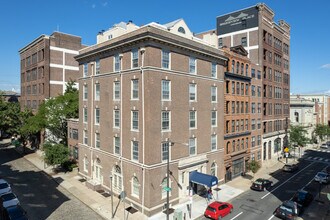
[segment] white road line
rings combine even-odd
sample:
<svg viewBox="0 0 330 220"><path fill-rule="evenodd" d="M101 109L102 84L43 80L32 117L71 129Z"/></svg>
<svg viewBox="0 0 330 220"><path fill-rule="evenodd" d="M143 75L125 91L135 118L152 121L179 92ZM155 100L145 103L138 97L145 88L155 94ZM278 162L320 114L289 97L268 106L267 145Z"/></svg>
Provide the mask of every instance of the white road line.
<svg viewBox="0 0 330 220"><path fill-rule="evenodd" d="M235 216L236 217L231 218L231 220L234 220L235 219L242 214L244 213L242 212L240 212L240 213Z"/></svg>
<svg viewBox="0 0 330 220"><path fill-rule="evenodd" d="M274 216L273 214L268 220L272 219Z"/></svg>
<svg viewBox="0 0 330 220"><path fill-rule="evenodd" d="M306 159L312 159L314 157L310 156Z"/></svg>
<svg viewBox="0 0 330 220"><path fill-rule="evenodd" d="M269 195L271 193L283 185L294 177L307 168L315 163L316 162L312 162L311 164L307 166L303 169L298 172L294 175L292 176L284 182L271 191L267 193L267 194L260 198L263 199Z"/></svg>

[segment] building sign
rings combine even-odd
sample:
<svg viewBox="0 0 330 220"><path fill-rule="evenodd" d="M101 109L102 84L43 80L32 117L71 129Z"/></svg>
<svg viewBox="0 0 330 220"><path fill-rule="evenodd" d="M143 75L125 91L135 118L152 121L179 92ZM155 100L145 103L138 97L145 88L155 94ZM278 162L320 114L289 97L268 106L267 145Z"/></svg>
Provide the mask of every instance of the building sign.
<svg viewBox="0 0 330 220"><path fill-rule="evenodd" d="M256 27L258 26L258 10L256 7L252 7L247 9L236 12L229 14L223 16L217 17L217 35L221 35L232 32L246 29Z"/></svg>

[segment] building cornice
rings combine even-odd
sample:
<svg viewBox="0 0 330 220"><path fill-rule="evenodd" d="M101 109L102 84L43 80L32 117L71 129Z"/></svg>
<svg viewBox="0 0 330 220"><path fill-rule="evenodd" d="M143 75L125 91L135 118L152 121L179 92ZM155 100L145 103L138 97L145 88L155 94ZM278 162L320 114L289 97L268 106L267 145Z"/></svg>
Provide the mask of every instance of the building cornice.
<svg viewBox="0 0 330 220"><path fill-rule="evenodd" d="M44 34L42 34L42 35L38 37L27 45L19 50L19 52L20 54L24 52L32 47L44 39L49 39L49 36Z"/></svg>

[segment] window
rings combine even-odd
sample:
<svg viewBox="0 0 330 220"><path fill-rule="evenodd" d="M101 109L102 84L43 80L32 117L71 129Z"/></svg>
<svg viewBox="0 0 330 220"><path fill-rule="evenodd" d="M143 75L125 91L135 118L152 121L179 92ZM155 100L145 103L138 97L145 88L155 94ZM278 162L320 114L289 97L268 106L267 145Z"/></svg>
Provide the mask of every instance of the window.
<svg viewBox="0 0 330 220"><path fill-rule="evenodd" d="M96 148L100 148L100 134L99 133L95 133L95 146Z"/></svg>
<svg viewBox="0 0 330 220"><path fill-rule="evenodd" d="M244 83L241 83L241 95L244 95Z"/></svg>
<svg viewBox="0 0 330 220"><path fill-rule="evenodd" d="M217 125L217 111L213 110L211 113L211 125L212 127L216 127Z"/></svg>
<svg viewBox="0 0 330 220"><path fill-rule="evenodd" d="M258 113L261 113L261 103L258 103Z"/></svg>
<svg viewBox="0 0 330 220"><path fill-rule="evenodd" d="M139 198L139 189L140 185L137 177L133 177L132 180L132 195Z"/></svg>
<svg viewBox="0 0 330 220"><path fill-rule="evenodd" d="M197 127L196 124L196 111L189 111L189 128L190 128L192 129Z"/></svg>
<svg viewBox="0 0 330 220"><path fill-rule="evenodd" d="M249 140L250 139L246 138L246 149L248 149L249 145Z"/></svg>
<svg viewBox="0 0 330 220"><path fill-rule="evenodd" d="M299 113L298 112L294 112L295 122L298 122L299 124Z"/></svg>
<svg viewBox="0 0 330 220"><path fill-rule="evenodd" d="M83 65L83 76L86 77L88 76L88 65L89 64L85 63Z"/></svg>
<svg viewBox="0 0 330 220"><path fill-rule="evenodd" d="M88 135L87 130L83 130L83 142L86 146L88 143Z"/></svg>
<svg viewBox="0 0 330 220"><path fill-rule="evenodd" d="M114 148L115 154L121 155L120 154L120 137L114 137Z"/></svg>
<svg viewBox="0 0 330 220"><path fill-rule="evenodd" d="M221 38L218 39L218 44L219 48L222 48L223 46L223 39Z"/></svg>
<svg viewBox="0 0 330 220"><path fill-rule="evenodd" d="M133 79L131 82L132 93L131 94L132 99L138 99L139 97L139 90L138 92L139 88L138 79Z"/></svg>
<svg viewBox="0 0 330 220"><path fill-rule="evenodd" d="M217 170L216 172L217 166L215 162L213 162L211 166L210 173L212 176L217 176Z"/></svg>
<svg viewBox="0 0 330 220"><path fill-rule="evenodd" d="M84 119L83 122L86 123L88 122L88 111L86 107L84 107L83 110Z"/></svg>
<svg viewBox="0 0 330 220"><path fill-rule="evenodd" d="M231 124L232 130L231 128L232 132L235 132L235 121L233 119Z"/></svg>
<svg viewBox="0 0 330 220"><path fill-rule="evenodd" d="M217 78L217 68L216 63L212 63L211 66L211 77L216 78Z"/></svg>
<svg viewBox="0 0 330 220"><path fill-rule="evenodd" d="M196 84L190 83L189 86L189 101L197 101L196 92Z"/></svg>
<svg viewBox="0 0 330 220"><path fill-rule="evenodd" d="M137 68L138 66L138 49L133 49L132 52L131 56L132 54L132 68Z"/></svg>
<svg viewBox="0 0 330 220"><path fill-rule="evenodd" d="M249 95L249 84L246 84L245 87L245 95Z"/></svg>
<svg viewBox="0 0 330 220"><path fill-rule="evenodd" d="M233 74L235 71L235 62L236 61L232 60L232 63L231 70Z"/></svg>
<svg viewBox="0 0 330 220"><path fill-rule="evenodd" d="M131 126L132 130L138 130L139 127L138 126L139 120L138 115L138 111L132 111L132 122Z"/></svg>
<svg viewBox="0 0 330 220"><path fill-rule="evenodd" d="M162 111L162 131L169 131L170 129L170 112L168 111Z"/></svg>
<svg viewBox="0 0 330 220"><path fill-rule="evenodd" d="M217 148L217 136L218 135L214 134L212 135L211 136L211 150L216 150Z"/></svg>
<svg viewBox="0 0 330 220"><path fill-rule="evenodd" d="M254 78L255 78L255 69L251 69L251 77Z"/></svg>
<svg viewBox="0 0 330 220"><path fill-rule="evenodd" d="M139 152L138 141L132 141L132 160L138 161L139 157Z"/></svg>
<svg viewBox="0 0 330 220"><path fill-rule="evenodd" d="M195 74L196 72L196 59L193 57L189 57L189 73L191 73Z"/></svg>
<svg viewBox="0 0 330 220"><path fill-rule="evenodd" d="M257 73L257 78L260 79L261 79L261 71L258 70Z"/></svg>
<svg viewBox="0 0 330 220"><path fill-rule="evenodd" d="M89 86L85 85L83 87L83 92L84 96L83 94L83 100L87 100L88 98L88 87Z"/></svg>
<svg viewBox="0 0 330 220"><path fill-rule="evenodd" d="M257 88L257 93L258 97L261 97L261 87L259 85Z"/></svg>
<svg viewBox="0 0 330 220"><path fill-rule="evenodd" d="M212 86L211 89L211 102L217 102L217 87L216 86Z"/></svg>
<svg viewBox="0 0 330 220"><path fill-rule="evenodd" d="M251 113L256 113L256 108L255 110L256 106L255 108L255 103L252 103Z"/></svg>
<svg viewBox="0 0 330 220"><path fill-rule="evenodd" d="M163 162L168 160L169 158L169 142L163 142L162 145L162 160Z"/></svg>
<svg viewBox="0 0 330 220"><path fill-rule="evenodd" d="M235 101L232 101L231 104L232 110L232 114L236 113L235 112Z"/></svg>
<svg viewBox="0 0 330 220"><path fill-rule="evenodd" d="M96 75L100 74L100 61L98 58L95 62L95 73Z"/></svg>
<svg viewBox="0 0 330 220"><path fill-rule="evenodd" d="M236 94L238 94L239 96L240 92L240 84L238 81L236 84Z"/></svg>
<svg viewBox="0 0 330 220"><path fill-rule="evenodd" d="M254 96L255 96L255 86L253 84L251 87L251 95Z"/></svg>
<svg viewBox="0 0 330 220"><path fill-rule="evenodd" d="M162 50L162 68L167 69L171 68L170 67L170 52L165 50Z"/></svg>
<svg viewBox="0 0 330 220"><path fill-rule="evenodd" d="M261 135L258 135L257 138L257 145L260 145L261 143Z"/></svg>
<svg viewBox="0 0 330 220"><path fill-rule="evenodd" d="M195 155L196 153L196 138L190 138L189 141L189 155Z"/></svg>
<svg viewBox="0 0 330 220"><path fill-rule="evenodd" d="M169 80L162 80L162 101L169 101L171 97L170 94L171 96L170 92L171 90L170 84L171 85Z"/></svg>
<svg viewBox="0 0 330 220"><path fill-rule="evenodd" d="M116 54L114 58L114 63L115 63L114 67L114 71L120 71L121 70L120 55L118 54Z"/></svg>
<svg viewBox="0 0 330 220"><path fill-rule="evenodd" d="M232 82L232 94L235 94L235 82Z"/></svg>
<svg viewBox="0 0 330 220"><path fill-rule="evenodd" d="M185 29L183 27L179 27L178 30L179 33L185 34Z"/></svg>
<svg viewBox="0 0 330 220"><path fill-rule="evenodd" d="M251 122L251 130L255 130L256 128L256 124L255 119L252 119Z"/></svg>
<svg viewBox="0 0 330 220"><path fill-rule="evenodd" d="M120 126L120 111L118 110L114 110L114 128L119 128Z"/></svg>
<svg viewBox="0 0 330 220"><path fill-rule="evenodd" d="M248 46L247 45L247 38L246 37L242 37L241 40L241 45L244 47Z"/></svg>
<svg viewBox="0 0 330 220"><path fill-rule="evenodd" d="M241 63L237 61L236 64L236 72L238 75L239 72L240 64Z"/></svg>
<svg viewBox="0 0 330 220"><path fill-rule="evenodd" d="M88 157L84 157L83 161L84 165L84 172L88 173L89 162L87 158Z"/></svg>
<svg viewBox="0 0 330 220"><path fill-rule="evenodd" d="M249 76L249 66L250 65L246 64L246 71L245 72L246 76Z"/></svg>
<svg viewBox="0 0 330 220"><path fill-rule="evenodd" d="M120 100L120 83L121 82L118 81L114 82L114 100Z"/></svg>
<svg viewBox="0 0 330 220"><path fill-rule="evenodd" d="M251 147L255 147L255 136L252 136L251 145L252 143Z"/></svg>
<svg viewBox="0 0 330 220"><path fill-rule="evenodd" d="M98 125L100 124L100 108L95 108L95 124Z"/></svg>
<svg viewBox="0 0 330 220"><path fill-rule="evenodd" d="M100 85L101 84L97 83L95 85L95 101L99 101L100 99Z"/></svg>

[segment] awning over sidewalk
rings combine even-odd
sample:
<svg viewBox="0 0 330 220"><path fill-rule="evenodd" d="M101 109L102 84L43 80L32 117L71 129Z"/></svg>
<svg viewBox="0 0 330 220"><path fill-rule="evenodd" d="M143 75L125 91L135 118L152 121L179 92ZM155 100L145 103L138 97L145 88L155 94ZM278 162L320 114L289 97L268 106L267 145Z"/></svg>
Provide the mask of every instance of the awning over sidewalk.
<svg viewBox="0 0 330 220"><path fill-rule="evenodd" d="M218 184L218 178L215 176L210 175L202 173L195 171L194 171L190 173L189 178L189 182L192 182L197 184L204 185L210 187L214 186Z"/></svg>

